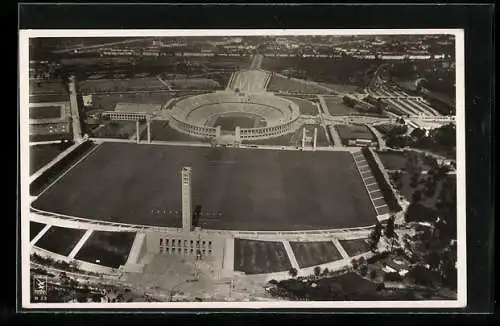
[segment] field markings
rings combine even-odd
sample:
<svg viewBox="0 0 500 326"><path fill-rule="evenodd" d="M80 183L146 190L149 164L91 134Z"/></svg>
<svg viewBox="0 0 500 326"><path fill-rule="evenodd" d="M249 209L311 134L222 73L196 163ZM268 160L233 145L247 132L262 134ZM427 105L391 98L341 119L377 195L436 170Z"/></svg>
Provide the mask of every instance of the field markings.
<svg viewBox="0 0 500 326"><path fill-rule="evenodd" d="M90 229L85 232L85 233L77 243L68 256L69 258L73 259L80 250L91 235L94 232L92 231L94 230Z"/></svg>
<svg viewBox="0 0 500 326"><path fill-rule="evenodd" d="M373 198L372 198L374 201L379 199L383 199L384 198L382 195L381 197Z"/></svg>
<svg viewBox="0 0 500 326"><path fill-rule="evenodd" d="M37 243L39 239L43 237L48 230L49 230L52 225L51 224L47 224L35 237L31 240L30 245L32 245L32 246Z"/></svg>
<svg viewBox="0 0 500 326"><path fill-rule="evenodd" d="M99 148L100 148L101 144L102 143L99 143L92 149L76 162L69 168L58 177L51 183L41 192L39 193L37 197L39 197L49 189L55 184L80 163L88 157L88 156Z"/></svg>
<svg viewBox="0 0 500 326"><path fill-rule="evenodd" d="M373 182L365 185L368 187L372 185L376 185L378 183L375 182Z"/></svg>
<svg viewBox="0 0 500 326"><path fill-rule="evenodd" d="M376 209L387 206L387 204L382 204L384 205L377 206L375 207Z"/></svg>
<svg viewBox="0 0 500 326"><path fill-rule="evenodd" d="M338 239L334 238L333 237L332 241L334 245L337 249L340 254L344 259L348 259L349 257L349 255L348 254L340 243Z"/></svg>
<svg viewBox="0 0 500 326"><path fill-rule="evenodd" d="M294 253L289 242L290 241L284 240L282 242L285 250L287 254L291 264L293 268L294 268L298 271L301 269L297 261Z"/></svg>

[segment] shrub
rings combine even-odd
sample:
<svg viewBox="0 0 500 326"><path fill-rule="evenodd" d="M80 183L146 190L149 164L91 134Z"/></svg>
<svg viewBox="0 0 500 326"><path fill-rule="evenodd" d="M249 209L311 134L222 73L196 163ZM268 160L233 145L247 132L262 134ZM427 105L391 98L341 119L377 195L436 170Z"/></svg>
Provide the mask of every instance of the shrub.
<svg viewBox="0 0 500 326"><path fill-rule="evenodd" d="M367 276L368 268L366 264L362 264L364 265L361 265L359 269L360 275L364 277Z"/></svg>

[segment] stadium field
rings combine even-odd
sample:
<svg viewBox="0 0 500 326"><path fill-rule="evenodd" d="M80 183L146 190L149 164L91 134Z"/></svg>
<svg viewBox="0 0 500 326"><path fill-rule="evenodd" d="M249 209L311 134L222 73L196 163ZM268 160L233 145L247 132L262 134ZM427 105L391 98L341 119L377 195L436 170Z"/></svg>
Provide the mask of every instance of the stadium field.
<svg viewBox="0 0 500 326"><path fill-rule="evenodd" d="M98 264L113 268L117 268L121 265L125 265L136 234L132 232L116 232L94 231L79 251L75 257L76 259Z"/></svg>
<svg viewBox="0 0 500 326"><path fill-rule="evenodd" d="M288 230L341 228L371 225L376 221L376 215L350 152L315 152L281 151L252 149L203 148L123 143L102 143L87 157L39 196L32 206L42 210L92 219L137 224L180 227L181 193L180 169L184 166L192 166L193 206L202 205L201 227L213 229L266 230Z"/></svg>
<svg viewBox="0 0 500 326"><path fill-rule="evenodd" d="M341 255L336 248L332 241L318 241L314 242L289 242L298 263L301 268L309 267L326 263L342 259Z"/></svg>
<svg viewBox="0 0 500 326"><path fill-rule="evenodd" d="M29 232L30 230L30 241L34 239L38 234L45 226L45 224L40 223L32 221L30 221Z"/></svg>
<svg viewBox="0 0 500 326"><path fill-rule="evenodd" d="M234 270L244 272L247 274L253 274L270 273L291 270L291 264L282 242L264 241L241 239L235 239L234 247Z"/></svg>
<svg viewBox="0 0 500 326"><path fill-rule="evenodd" d="M213 126L221 126L221 130L234 131L237 126L241 128L255 128L258 123L259 119L256 117L241 115L232 115L230 116L221 116L217 118L213 124ZM265 127L265 121L264 124Z"/></svg>
<svg viewBox="0 0 500 326"><path fill-rule="evenodd" d="M61 107L59 106L39 106L35 107L30 107L29 110L29 118L32 119L51 119L60 118L61 116Z"/></svg>
<svg viewBox="0 0 500 326"><path fill-rule="evenodd" d="M350 257L356 256L360 254L364 253L370 250L369 246L366 239L353 239L351 240L339 240L340 243L344 249Z"/></svg>
<svg viewBox="0 0 500 326"><path fill-rule="evenodd" d="M79 229L74 229L55 226L51 226L48 230L36 243L36 246L49 251L66 256L69 255L74 247L85 233L85 230Z"/></svg>

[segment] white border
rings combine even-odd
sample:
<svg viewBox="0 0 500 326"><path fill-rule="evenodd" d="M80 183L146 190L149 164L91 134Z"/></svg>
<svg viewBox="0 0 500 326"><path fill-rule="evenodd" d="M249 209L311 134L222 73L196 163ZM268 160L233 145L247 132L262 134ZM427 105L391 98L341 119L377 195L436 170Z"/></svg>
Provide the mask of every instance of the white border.
<svg viewBox="0 0 500 326"><path fill-rule="evenodd" d="M189 308L193 309L222 308L255 309L269 308L273 309L322 308L454 308L465 307L467 302L466 263L465 166L465 88L464 34L462 29L358 29L306 30L282 29L218 30L19 30L19 81L20 92L19 96L20 112L20 144L21 216L29 216L29 136L29 78L29 38L40 37L146 37L169 36L247 36L270 35L280 36L307 35L389 35L398 34L413 35L450 34L455 36L456 52L456 105L457 147L457 249L458 283L457 300L439 301L361 301L353 302L343 301L305 302L287 301L265 302L208 302L114 303L105 304L93 303L30 303L29 245L21 245L21 271L22 307L41 309L59 308L70 309L92 308L96 309L125 308L151 309L155 308L184 309ZM29 243L29 218L21 218L21 244Z"/></svg>

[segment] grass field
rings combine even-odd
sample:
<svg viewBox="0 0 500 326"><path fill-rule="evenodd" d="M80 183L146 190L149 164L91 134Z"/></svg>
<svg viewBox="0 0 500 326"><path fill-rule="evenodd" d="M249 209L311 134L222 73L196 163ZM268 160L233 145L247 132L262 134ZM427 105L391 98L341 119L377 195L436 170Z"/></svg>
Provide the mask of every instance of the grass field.
<svg viewBox="0 0 500 326"><path fill-rule="evenodd" d="M244 272L247 274L256 274L277 272L291 270L291 265L283 244L281 242L263 241L240 239L235 239L234 247L234 270Z"/></svg>
<svg viewBox="0 0 500 326"><path fill-rule="evenodd" d="M286 69L292 68L301 70L305 73L305 77L318 82L341 85L351 85L357 87L362 85L362 80L367 69L376 67L382 62L381 60L363 59L357 59L349 56L341 58L322 58L308 57L304 58L288 57L264 57L262 64L262 69L270 71L280 72ZM341 91L346 91L345 88Z"/></svg>
<svg viewBox="0 0 500 326"><path fill-rule="evenodd" d="M290 100L294 102L299 106L300 114L309 115L317 115L319 114L318 110L316 106L313 102L300 98L294 97L289 97L283 96L283 98Z"/></svg>
<svg viewBox="0 0 500 326"><path fill-rule="evenodd" d="M53 119L60 118L62 114L61 109L63 109L59 106L39 106L33 107L33 106L29 108L29 118L32 119Z"/></svg>
<svg viewBox="0 0 500 326"><path fill-rule="evenodd" d="M273 92L280 92L278 91L294 93L317 94L336 94L333 90L329 91L329 90L323 87L309 83L274 75L271 78L268 85L267 90Z"/></svg>
<svg viewBox="0 0 500 326"><path fill-rule="evenodd" d="M30 221L29 227L30 237L30 241L34 239L35 237L46 225L44 224L32 221Z"/></svg>
<svg viewBox="0 0 500 326"><path fill-rule="evenodd" d="M357 109L348 107L344 103L343 105L343 101L341 97L326 97L325 95L324 99L327 106L328 112L333 116L357 115L358 115L362 114Z"/></svg>
<svg viewBox="0 0 500 326"><path fill-rule="evenodd" d="M69 255L74 247L85 233L85 230L79 229L75 229L53 226L36 242L36 246L49 251L66 256Z"/></svg>
<svg viewBox="0 0 500 326"><path fill-rule="evenodd" d="M148 77L144 78L118 79L108 79L88 80L84 80L79 83L79 88L81 92L86 94L98 92L128 91L139 90L160 90L164 89L167 90L167 87L160 82L156 77Z"/></svg>
<svg viewBox="0 0 500 326"><path fill-rule="evenodd" d="M72 134L68 133L59 133L57 134L33 134L29 136L29 141L32 142L52 141L57 140L72 140L73 138Z"/></svg>
<svg viewBox="0 0 500 326"><path fill-rule="evenodd" d="M339 240L340 243L344 249L350 257L356 256L360 254L364 253L370 250L369 246L366 240L367 239L354 239L350 240Z"/></svg>
<svg viewBox="0 0 500 326"><path fill-rule="evenodd" d="M156 104L166 104L169 100L175 96L175 92L161 92L157 93L149 93L119 94L93 95L92 98L93 104L93 108L98 109L113 110L117 103L133 103Z"/></svg>
<svg viewBox="0 0 500 326"><path fill-rule="evenodd" d="M68 148L74 143L70 142L64 142L59 144L52 144L42 145L30 146L30 175L32 174L54 159L58 155Z"/></svg>
<svg viewBox="0 0 500 326"><path fill-rule="evenodd" d="M254 117L241 115L239 116L233 115L231 116L221 116L217 118L213 125L216 126L221 126L221 130L234 131L237 126L241 128L254 128L256 122Z"/></svg>
<svg viewBox="0 0 500 326"><path fill-rule="evenodd" d="M335 127L337 130L342 141L345 143L349 140L364 139L375 140L375 136L373 135L368 127L364 125L349 124L347 125L336 125Z"/></svg>
<svg viewBox="0 0 500 326"><path fill-rule="evenodd" d="M135 233L131 232L116 232L94 231L84 244L75 257L77 259L113 268L117 268L126 263L127 259L135 237Z"/></svg>
<svg viewBox="0 0 500 326"><path fill-rule="evenodd" d="M309 267L326 263L342 259L342 257L336 248L332 241L318 241L314 242L289 242L298 263L301 268Z"/></svg>
<svg viewBox="0 0 500 326"><path fill-rule="evenodd" d="M133 135L135 135L136 131L136 123L133 121L108 121L103 123L105 126L100 126L90 131L90 136L97 138L110 138L129 139Z"/></svg>
<svg viewBox="0 0 500 326"><path fill-rule="evenodd" d="M213 218L201 218L200 225L207 229L282 230L340 228L370 225L374 223L376 214L349 152L307 152L240 149L203 148L122 143L104 143L82 162L41 195L33 204L34 208L80 217L126 223L169 226L180 226L180 218L174 211L180 211L180 168L189 165L193 168L193 205L201 205L204 211L218 214ZM173 211L156 215L155 210Z"/></svg>

